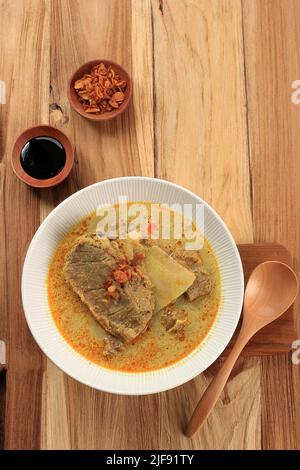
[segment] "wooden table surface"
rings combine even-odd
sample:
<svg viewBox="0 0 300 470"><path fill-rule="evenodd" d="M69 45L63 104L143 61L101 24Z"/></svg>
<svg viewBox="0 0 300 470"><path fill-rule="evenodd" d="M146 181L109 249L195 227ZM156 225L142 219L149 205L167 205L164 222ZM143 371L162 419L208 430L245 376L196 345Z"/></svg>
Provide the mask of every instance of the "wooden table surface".
<svg viewBox="0 0 300 470"><path fill-rule="evenodd" d="M142 175L155 176L179 183L198 194L214 207L223 218L239 243L277 241L289 247L299 273L300 158L300 107L291 102L292 82L300 78L300 0L113 0L0 0L0 79L6 84L6 104L0 104L0 261L0 338L6 341L8 353L5 441L6 449L114 449L294 449L300 446L300 365L293 365L290 354L240 360L218 404L201 432L191 440L184 437L181 430L202 392L219 366L219 361L198 378L172 391L144 397L125 397L101 393L80 384L65 375L41 353L28 330L22 311L20 291L20 275L27 247L36 229L47 214L68 195L87 185L108 178L126 175ZM94 58L109 58L123 64L131 74L134 82L134 94L131 109L122 118L105 124L92 124L70 110L66 94L67 81L73 70L86 61ZM11 148L16 138L23 129L39 123L49 123L63 130L76 145L76 163L69 179L55 189L41 191L28 188L13 175L10 165Z"/></svg>

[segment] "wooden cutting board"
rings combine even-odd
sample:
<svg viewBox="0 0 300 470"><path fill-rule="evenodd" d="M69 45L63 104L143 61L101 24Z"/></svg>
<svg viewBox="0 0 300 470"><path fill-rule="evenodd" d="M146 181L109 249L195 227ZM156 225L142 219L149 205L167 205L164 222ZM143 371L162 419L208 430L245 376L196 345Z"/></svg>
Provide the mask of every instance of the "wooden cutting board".
<svg viewBox="0 0 300 470"><path fill-rule="evenodd" d="M290 351L292 343L296 337L296 332L294 318L294 308L293 306L276 321L268 325L255 335L248 344L243 351L243 356L252 356L269 355L286 352ZM238 245L243 265L245 280L245 286L251 273L256 266L261 263L268 260L281 261L292 266L292 259L288 250L283 246L279 244L269 243L263 244L242 244ZM229 345L224 352L223 355L227 354L235 340L238 329Z"/></svg>

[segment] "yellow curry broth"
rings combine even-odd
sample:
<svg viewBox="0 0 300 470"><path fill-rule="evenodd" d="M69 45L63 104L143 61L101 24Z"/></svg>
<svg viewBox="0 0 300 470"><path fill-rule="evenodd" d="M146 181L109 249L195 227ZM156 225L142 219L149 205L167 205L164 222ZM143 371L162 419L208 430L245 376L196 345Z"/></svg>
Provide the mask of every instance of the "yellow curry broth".
<svg viewBox="0 0 300 470"><path fill-rule="evenodd" d="M185 329L183 337L167 332L161 322L161 312L155 314L147 331L141 335L131 344L126 346L124 350L112 357L103 356L104 339L106 335L105 330L95 321L88 308L65 280L63 273L64 260L67 253L74 245L78 237L85 234L94 216L90 215L78 223L64 238L57 247L50 265L48 277L48 294L50 309L54 320L59 330L67 342L78 352L91 361L104 367L121 371L140 372L158 369L174 363L185 357L195 349L208 333L216 317L220 301L220 278L217 263L211 247L206 239L201 254L205 267L210 274L213 286L210 294L189 303L182 296L177 301L177 305L186 310L188 314L189 322Z"/></svg>

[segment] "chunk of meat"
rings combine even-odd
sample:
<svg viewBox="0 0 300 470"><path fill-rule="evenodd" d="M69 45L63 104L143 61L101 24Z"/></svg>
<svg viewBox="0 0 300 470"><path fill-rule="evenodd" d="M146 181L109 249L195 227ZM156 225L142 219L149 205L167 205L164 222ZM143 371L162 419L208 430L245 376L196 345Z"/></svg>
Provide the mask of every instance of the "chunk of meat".
<svg viewBox="0 0 300 470"><path fill-rule="evenodd" d="M64 273L66 279L74 290L88 307L95 318L103 327L108 332L126 342L130 342L145 330L152 317L154 310L155 300L150 281L145 273L141 276L137 276L123 285L119 286L119 294L117 299L112 298L108 300L105 296L107 292L107 281L113 272L118 268L120 261L124 258L124 254L121 250L117 242L89 235L81 238L67 255L65 260Z"/></svg>
<svg viewBox="0 0 300 470"><path fill-rule="evenodd" d="M189 250L185 250L178 248L171 254L175 259L183 265L187 267L193 272L196 277L192 285L187 289L185 294L189 302L191 302L197 299L198 297L207 295L211 292L212 286L211 280L209 274L203 266L203 262L199 251Z"/></svg>
<svg viewBox="0 0 300 470"><path fill-rule="evenodd" d="M188 315L186 311L172 305L168 305L165 309L162 310L161 317L161 321L167 332L171 333L175 333L182 332L184 328L188 323Z"/></svg>
<svg viewBox="0 0 300 470"><path fill-rule="evenodd" d="M174 258L179 262L183 264L188 267L191 267L195 265L199 265L203 263L202 258L199 252L200 251L192 250L185 250L178 248L173 251L172 256Z"/></svg>
<svg viewBox="0 0 300 470"><path fill-rule="evenodd" d="M198 297L207 295L211 292L212 286L211 280L209 275L206 270L205 270L201 266L196 269L192 270L196 276L196 278L193 284L187 289L186 294L187 299L191 302L197 299Z"/></svg>
<svg viewBox="0 0 300 470"><path fill-rule="evenodd" d="M124 349L124 344L121 340L109 334L104 339L104 344L103 355L107 357L111 357L116 355L116 354Z"/></svg>
<svg viewBox="0 0 300 470"><path fill-rule="evenodd" d="M147 311L151 308L153 295L150 287L151 285L149 281L145 281L142 285L135 277L131 283L127 283L124 287L124 291L130 301L134 307L138 310L142 312Z"/></svg>

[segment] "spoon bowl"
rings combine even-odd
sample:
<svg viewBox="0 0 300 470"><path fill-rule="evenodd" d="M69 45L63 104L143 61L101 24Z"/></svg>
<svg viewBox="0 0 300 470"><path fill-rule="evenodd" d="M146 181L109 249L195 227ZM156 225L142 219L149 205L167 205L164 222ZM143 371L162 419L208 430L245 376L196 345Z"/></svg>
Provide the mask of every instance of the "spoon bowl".
<svg viewBox="0 0 300 470"><path fill-rule="evenodd" d="M298 280L293 270L287 265L283 263L275 261L268 261L258 265L254 270L248 282L245 293L244 304L244 316L249 315L252 319L256 318L261 320L266 325L280 316L287 310L294 301L298 291Z"/></svg>

